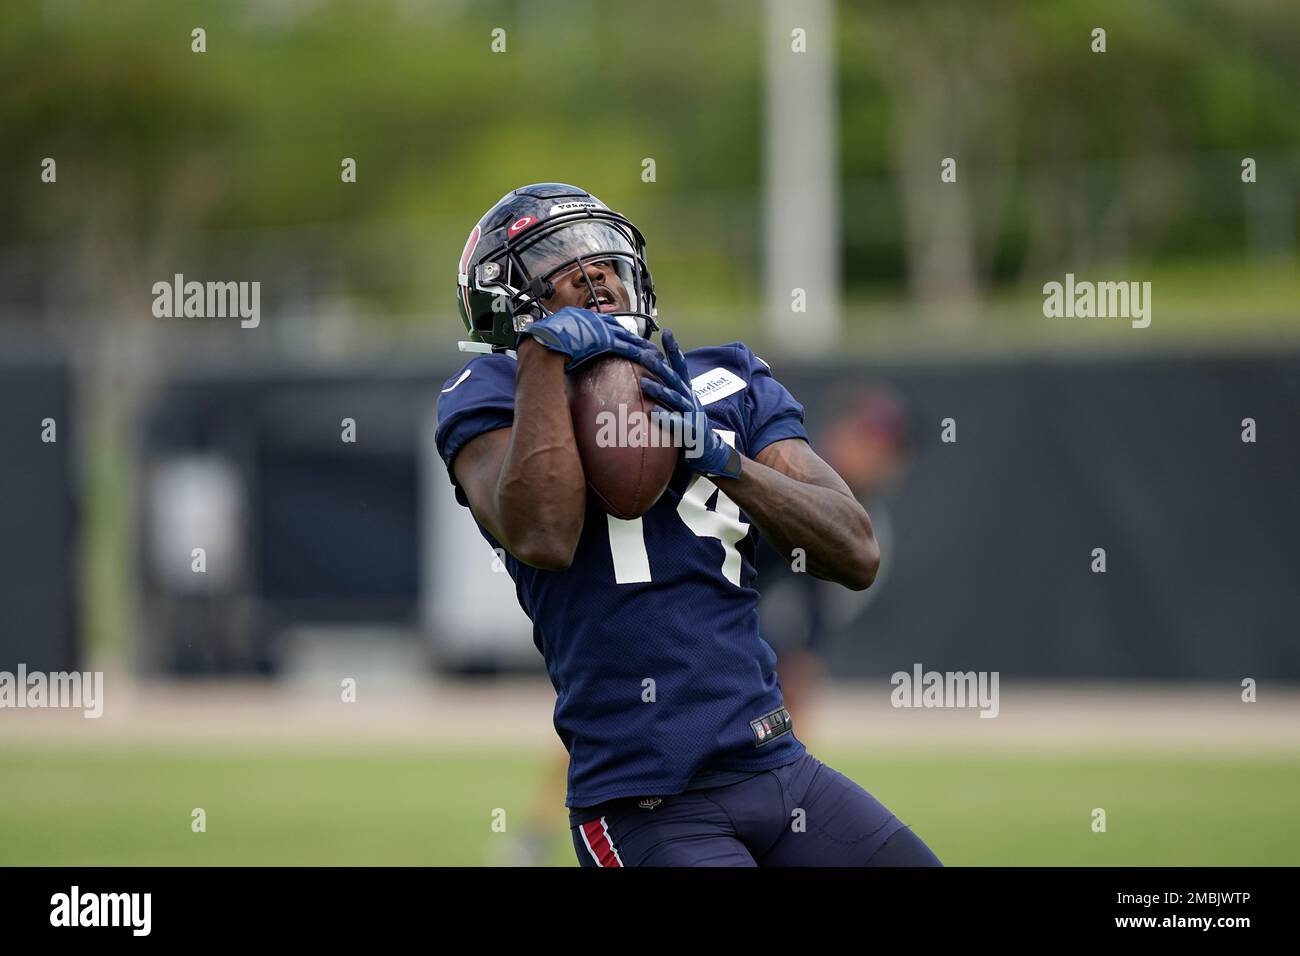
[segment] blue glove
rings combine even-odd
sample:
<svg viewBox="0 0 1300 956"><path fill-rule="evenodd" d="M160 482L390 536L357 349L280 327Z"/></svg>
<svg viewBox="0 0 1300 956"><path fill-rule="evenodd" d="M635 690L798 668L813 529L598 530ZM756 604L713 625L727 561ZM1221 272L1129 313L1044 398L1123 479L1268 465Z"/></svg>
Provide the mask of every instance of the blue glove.
<svg viewBox="0 0 1300 956"><path fill-rule="evenodd" d="M684 456L689 467L700 474L736 478L741 474L742 459L740 453L725 441L713 430L702 405L690 385L690 375L683 355L672 332L664 328L662 338L668 360L652 349L642 349L638 361L657 376L662 383L646 378L640 379L643 393L668 411L662 419L673 435L682 435L685 443Z"/></svg>
<svg viewBox="0 0 1300 956"><path fill-rule="evenodd" d="M528 335L545 348L567 355L566 373L584 362L601 355L612 354L636 361L648 340L630 332L611 316L575 307L565 307L559 311L529 325L521 332L521 336Z"/></svg>

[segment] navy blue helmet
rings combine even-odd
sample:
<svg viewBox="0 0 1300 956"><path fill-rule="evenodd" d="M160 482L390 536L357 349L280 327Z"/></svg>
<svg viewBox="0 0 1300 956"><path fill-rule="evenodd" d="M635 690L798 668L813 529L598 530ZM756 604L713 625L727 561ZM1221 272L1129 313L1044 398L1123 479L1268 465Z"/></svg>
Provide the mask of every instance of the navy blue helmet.
<svg viewBox="0 0 1300 956"><path fill-rule="evenodd" d="M461 254L457 278L458 307L472 342L488 344L494 350L516 348L520 331L549 313L543 302L556 293L551 280L579 268L591 291L588 308L599 309L603 297L587 275L587 266L600 263L606 284L617 280L624 285L626 308L613 313L629 330L648 338L657 328L653 282L645 257L645 239L635 225L586 191L567 184L543 183L519 187L503 197L474 225Z"/></svg>

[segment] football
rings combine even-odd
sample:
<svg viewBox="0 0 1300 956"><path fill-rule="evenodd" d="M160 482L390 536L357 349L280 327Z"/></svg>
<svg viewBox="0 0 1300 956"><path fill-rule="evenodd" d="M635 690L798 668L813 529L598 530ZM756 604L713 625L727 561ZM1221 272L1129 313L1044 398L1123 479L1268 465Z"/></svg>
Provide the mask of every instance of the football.
<svg viewBox="0 0 1300 956"><path fill-rule="evenodd" d="M602 510L619 519L639 518L654 505L667 486L678 463L680 451L655 424L650 414L658 407L640 391L641 376L655 377L642 366L622 357L606 356L579 368L570 377L570 399L575 438L590 494Z"/></svg>

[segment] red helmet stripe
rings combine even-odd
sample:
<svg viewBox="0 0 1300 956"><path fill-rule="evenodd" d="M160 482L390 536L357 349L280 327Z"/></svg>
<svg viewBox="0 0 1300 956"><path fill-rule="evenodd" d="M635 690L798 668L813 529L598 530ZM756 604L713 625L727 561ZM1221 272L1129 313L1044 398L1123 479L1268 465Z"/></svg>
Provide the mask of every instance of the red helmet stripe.
<svg viewBox="0 0 1300 956"><path fill-rule="evenodd" d="M471 232L464 247L459 264L459 270L460 274L466 274L468 270L468 266L473 253L480 239L480 229L477 224Z"/></svg>

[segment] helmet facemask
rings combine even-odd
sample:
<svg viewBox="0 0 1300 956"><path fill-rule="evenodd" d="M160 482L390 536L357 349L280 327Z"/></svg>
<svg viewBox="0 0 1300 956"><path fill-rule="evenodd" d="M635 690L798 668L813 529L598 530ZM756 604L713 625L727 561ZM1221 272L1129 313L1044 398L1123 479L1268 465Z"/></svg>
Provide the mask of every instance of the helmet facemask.
<svg viewBox="0 0 1300 956"><path fill-rule="evenodd" d="M522 236L506 243L501 252L478 266L474 273L480 290L496 294L504 310L509 310L516 333L552 312L544 303L554 295L557 281L570 282L576 269L590 294L583 306L615 317L626 329L647 338L657 329L653 288L643 254L643 242L631 224L618 217L586 213L577 216L565 215L533 227ZM600 310L595 300L601 296L617 305L613 311Z"/></svg>

